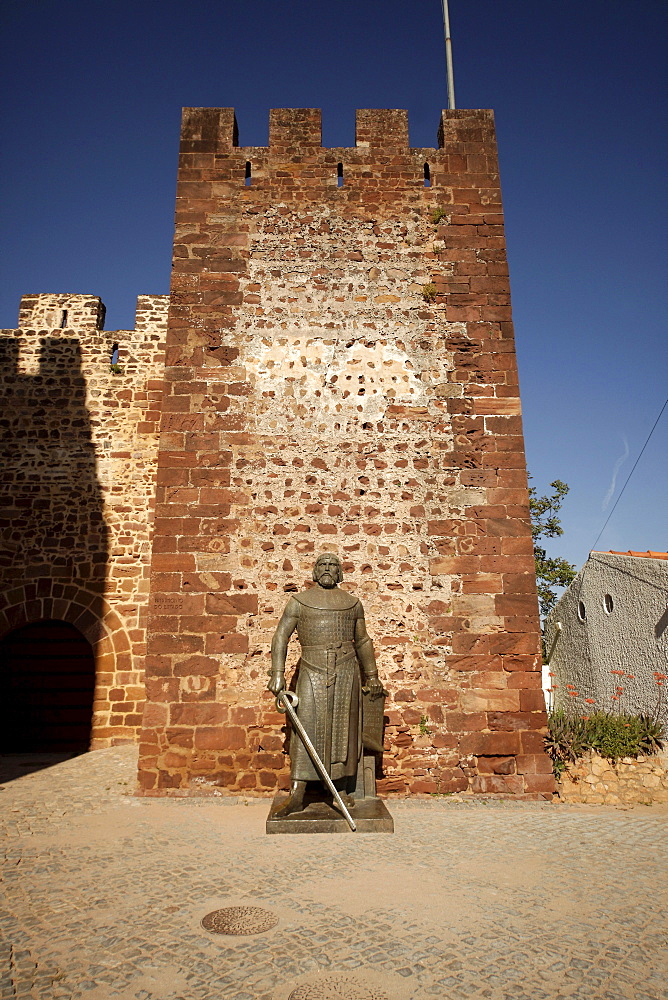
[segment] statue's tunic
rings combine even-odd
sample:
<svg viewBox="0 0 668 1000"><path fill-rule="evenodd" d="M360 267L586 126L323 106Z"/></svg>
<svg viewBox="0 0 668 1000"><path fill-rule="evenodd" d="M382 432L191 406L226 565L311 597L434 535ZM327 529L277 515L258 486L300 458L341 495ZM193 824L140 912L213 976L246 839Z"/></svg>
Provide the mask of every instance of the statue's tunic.
<svg viewBox="0 0 668 1000"><path fill-rule="evenodd" d="M301 654L296 673L296 692L299 699L298 714L318 753L333 779L353 776L356 772L361 751L362 726L361 717L361 674L354 643L356 620L365 618L360 600L339 590L344 607L326 608L309 606L314 596L313 590L292 597L286 608L285 618L296 619L296 629L301 648ZM293 731L290 744L291 774L293 780L320 780L299 735Z"/></svg>

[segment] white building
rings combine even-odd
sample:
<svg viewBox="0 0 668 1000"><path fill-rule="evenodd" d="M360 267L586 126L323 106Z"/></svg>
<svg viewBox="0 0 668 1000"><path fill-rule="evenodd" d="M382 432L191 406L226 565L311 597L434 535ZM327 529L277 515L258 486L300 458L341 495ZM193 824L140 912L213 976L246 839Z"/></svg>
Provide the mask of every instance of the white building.
<svg viewBox="0 0 668 1000"><path fill-rule="evenodd" d="M584 566L548 617L545 627L545 644L552 692L547 703L561 708L572 702L584 715L597 709L652 714L658 709L664 726L668 726L668 581L668 552L592 552Z"/></svg>

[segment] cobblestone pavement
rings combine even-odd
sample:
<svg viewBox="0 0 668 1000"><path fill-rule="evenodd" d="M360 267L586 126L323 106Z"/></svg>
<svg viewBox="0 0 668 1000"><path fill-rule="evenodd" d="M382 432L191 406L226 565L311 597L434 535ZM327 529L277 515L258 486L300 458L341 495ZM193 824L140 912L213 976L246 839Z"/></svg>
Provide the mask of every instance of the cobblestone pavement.
<svg viewBox="0 0 668 1000"><path fill-rule="evenodd" d="M659 1000L666 997L666 832L668 812L664 807L613 808L437 799L390 803L396 834L266 836L264 828L269 802L237 799L162 800L133 798L135 748L96 751L28 774L14 761L17 779L5 781L0 792L4 846L0 1000L289 1000L502 1000L628 1000ZM257 936L229 937L205 932L199 921L211 910L234 905L259 906L279 916L275 928Z"/></svg>

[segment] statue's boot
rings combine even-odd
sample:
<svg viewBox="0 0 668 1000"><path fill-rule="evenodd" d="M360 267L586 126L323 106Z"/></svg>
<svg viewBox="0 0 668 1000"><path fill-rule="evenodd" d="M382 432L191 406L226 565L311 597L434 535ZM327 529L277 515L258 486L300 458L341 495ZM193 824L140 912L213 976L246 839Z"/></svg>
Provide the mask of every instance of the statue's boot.
<svg viewBox="0 0 668 1000"><path fill-rule="evenodd" d="M306 781L292 781L290 793L287 799L273 814L273 818L282 818L288 816L289 814L303 810L303 803L306 785Z"/></svg>

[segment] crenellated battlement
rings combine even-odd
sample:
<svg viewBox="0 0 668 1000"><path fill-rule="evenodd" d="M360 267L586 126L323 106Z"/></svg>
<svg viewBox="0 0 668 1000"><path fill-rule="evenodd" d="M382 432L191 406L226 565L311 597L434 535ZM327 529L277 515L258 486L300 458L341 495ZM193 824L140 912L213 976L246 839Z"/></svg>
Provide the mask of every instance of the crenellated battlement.
<svg viewBox="0 0 668 1000"><path fill-rule="evenodd" d="M106 310L100 298L96 296L65 293L43 293L24 295L21 300L18 321L19 328L36 328L54 330L60 329L103 330Z"/></svg>
<svg viewBox="0 0 668 1000"><path fill-rule="evenodd" d="M187 223L195 221L191 212L198 213L197 225L206 221L220 226L224 220L207 215L222 198L231 206L237 199L248 211L282 202L292 205L317 205L322 209L365 212L373 205L373 214L382 219L406 195L403 206L434 208L453 203L455 189L467 190L467 197L458 197L458 214L478 215L501 212L493 112L489 110L441 111L436 147L410 147L408 111L397 109L357 109L354 146L323 147L320 109L272 109L269 114L269 144L265 146L239 146L237 122L233 108L186 108L183 112L177 204L177 225L186 221L182 209L188 204Z"/></svg>
<svg viewBox="0 0 668 1000"><path fill-rule="evenodd" d="M322 130L321 113L319 109L271 109L269 119L269 148L278 151L290 151L296 148L320 148L322 144Z"/></svg>
<svg viewBox="0 0 668 1000"><path fill-rule="evenodd" d="M166 332L169 295L142 295L137 298L134 330L103 330L106 307L98 296L54 293L22 296L19 312L19 328L0 331L0 356L2 360L2 382L19 375L42 376L64 375L73 370L76 354L76 366L88 375L109 375L112 358L128 373L161 362Z"/></svg>
<svg viewBox="0 0 668 1000"><path fill-rule="evenodd" d="M164 324L166 329L167 318L169 306L169 295L138 295L135 314L135 330L143 330L160 326Z"/></svg>
<svg viewBox="0 0 668 1000"><path fill-rule="evenodd" d="M357 149L366 147L371 151L383 149L407 150L409 146L409 134L408 113L403 110L377 110L365 109L356 111L355 141Z"/></svg>
<svg viewBox="0 0 668 1000"><path fill-rule="evenodd" d="M181 153L213 152L217 154L253 152L286 153L309 152L315 156L320 151L328 154L334 149L362 152L372 157L382 151L421 154L425 148L437 152L432 147L410 149L408 111L400 109L360 109L356 110L355 147L322 147L322 117L320 109L306 108L288 108L272 109L269 113L269 147L239 147L237 119L233 108L184 108L183 115ZM469 110L443 110L437 134L437 148L444 153L481 152L480 146L494 136L493 111L486 109Z"/></svg>

